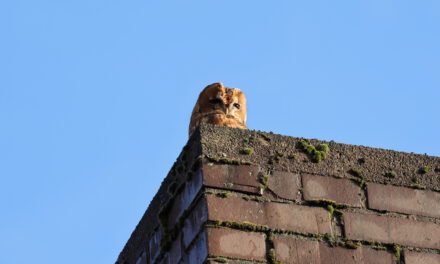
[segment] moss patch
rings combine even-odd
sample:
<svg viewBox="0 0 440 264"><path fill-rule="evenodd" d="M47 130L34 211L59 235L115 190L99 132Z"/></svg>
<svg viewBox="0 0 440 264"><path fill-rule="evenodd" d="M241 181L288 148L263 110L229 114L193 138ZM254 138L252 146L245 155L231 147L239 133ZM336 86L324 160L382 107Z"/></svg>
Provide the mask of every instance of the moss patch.
<svg viewBox="0 0 440 264"><path fill-rule="evenodd" d="M384 176L391 179L395 179L397 177L397 173L393 171L389 172L388 172L384 174Z"/></svg>
<svg viewBox="0 0 440 264"><path fill-rule="evenodd" d="M241 150L240 153L240 154L247 155L252 155L254 153L254 149L252 148L245 148Z"/></svg>
<svg viewBox="0 0 440 264"><path fill-rule="evenodd" d="M311 144L310 140L303 140L299 142L299 144L300 148L307 154L312 161L313 162L318 163L323 160L325 160L330 149L328 145L324 144L321 144L316 147Z"/></svg>
<svg viewBox="0 0 440 264"><path fill-rule="evenodd" d="M431 171L432 169L432 167L430 166L425 166L419 169L419 171L420 174L425 174Z"/></svg>
<svg viewBox="0 0 440 264"><path fill-rule="evenodd" d="M238 165L255 165L254 163L247 161L238 160L225 158L207 157L208 161L221 164Z"/></svg>

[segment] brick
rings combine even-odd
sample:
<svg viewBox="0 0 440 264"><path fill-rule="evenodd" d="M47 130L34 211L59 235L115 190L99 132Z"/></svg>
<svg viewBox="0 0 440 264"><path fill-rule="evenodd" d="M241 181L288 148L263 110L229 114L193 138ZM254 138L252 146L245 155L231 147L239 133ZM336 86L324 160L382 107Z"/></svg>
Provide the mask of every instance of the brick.
<svg viewBox="0 0 440 264"><path fill-rule="evenodd" d="M404 252L405 264L439 264L440 262L440 255L438 254L428 253L416 252L405 250Z"/></svg>
<svg viewBox="0 0 440 264"><path fill-rule="evenodd" d="M265 225L273 229L278 229L315 234L332 233L331 228L331 223L328 212L322 208L302 206L294 204L287 204L272 202L265 202L247 201L239 197L232 196L228 198L220 198L213 195L207 195L208 217L209 220L217 220L235 222L249 222L261 225Z"/></svg>
<svg viewBox="0 0 440 264"><path fill-rule="evenodd" d="M172 245L168 253L169 257L169 263L178 263L179 261L182 257L182 251L183 253L182 246L182 236L180 233L177 238L173 241Z"/></svg>
<svg viewBox="0 0 440 264"><path fill-rule="evenodd" d="M401 218L355 213L343 213L345 225L344 226L346 236L350 239L367 240L371 240L388 243L396 243L409 246L440 249L440 225L430 222L424 222Z"/></svg>
<svg viewBox="0 0 440 264"><path fill-rule="evenodd" d="M160 226L152 235L149 241L148 242L148 250L150 253L149 261L150 263L154 263L160 252L160 243L164 235L164 232L162 228Z"/></svg>
<svg viewBox="0 0 440 264"><path fill-rule="evenodd" d="M385 251L379 251L367 248L360 247L356 249L350 249L339 247L329 247L325 244L317 241L299 239L299 238L280 236L275 236L273 241L277 260L283 262L291 264L301 264L305 263L314 264L337 264L341 263L348 264L368 264L372 263L379 264L393 264L395 263L393 255Z"/></svg>
<svg viewBox="0 0 440 264"><path fill-rule="evenodd" d="M136 264L147 264L147 255L145 251L144 251L141 256L139 256L136 262Z"/></svg>
<svg viewBox="0 0 440 264"><path fill-rule="evenodd" d="M258 166L250 165L222 165L206 164L202 166L203 178L203 183L205 186L212 187L222 188L258 194L260 193L260 184L258 180L259 168Z"/></svg>
<svg viewBox="0 0 440 264"><path fill-rule="evenodd" d="M183 263L188 264L203 264L206 259L208 255L207 240L207 234L208 233L204 232L198 235L194 242L191 246L188 253L183 255Z"/></svg>
<svg viewBox="0 0 440 264"><path fill-rule="evenodd" d="M356 207L362 207L361 194L361 190L359 186L354 183L350 180L346 179L338 179L330 177L318 176L305 174L302 175L303 189L304 199L309 201L312 200L329 200L333 201L337 203L350 205Z"/></svg>
<svg viewBox="0 0 440 264"><path fill-rule="evenodd" d="M185 220L182 231L183 233L183 243L186 250L190 244L194 239L200 231L204 224L208 220L206 200L201 198L200 200Z"/></svg>
<svg viewBox="0 0 440 264"><path fill-rule="evenodd" d="M368 207L373 209L384 210L403 213L434 217L440 218L440 193L424 190L419 190L394 186L370 183L367 190L368 196Z"/></svg>
<svg viewBox="0 0 440 264"><path fill-rule="evenodd" d="M260 233L240 231L231 229L208 228L207 232L208 242L208 254L213 255L245 259L264 261L266 256L265 234Z"/></svg>
<svg viewBox="0 0 440 264"><path fill-rule="evenodd" d="M195 174L192 180L186 183L184 187L172 200L172 205L170 211L168 215L167 228L172 229L179 220L182 215L188 208L191 204L200 190L202 186L202 177L200 172Z"/></svg>
<svg viewBox="0 0 440 264"><path fill-rule="evenodd" d="M299 174L279 171L274 171L269 177L268 184L268 188L273 192L279 197L285 199L295 200L298 198L298 194L300 183L300 178Z"/></svg>
<svg viewBox="0 0 440 264"><path fill-rule="evenodd" d="M297 239L290 237L286 237L276 236L273 240L276 256L277 260L288 263L299 264L305 263L316 264L320 263L319 247L319 243L316 241L310 241Z"/></svg>

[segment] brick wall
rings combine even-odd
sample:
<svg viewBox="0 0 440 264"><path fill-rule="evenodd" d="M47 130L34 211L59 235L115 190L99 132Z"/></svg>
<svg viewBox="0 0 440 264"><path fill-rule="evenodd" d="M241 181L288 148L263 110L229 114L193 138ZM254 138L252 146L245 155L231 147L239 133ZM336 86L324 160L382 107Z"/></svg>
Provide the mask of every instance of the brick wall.
<svg viewBox="0 0 440 264"><path fill-rule="evenodd" d="M188 263L242 263L323 263L382 263L429 264L440 263L440 158L365 147L289 137L256 131L233 129L206 125L201 127L188 142L119 256L117 264Z"/></svg>

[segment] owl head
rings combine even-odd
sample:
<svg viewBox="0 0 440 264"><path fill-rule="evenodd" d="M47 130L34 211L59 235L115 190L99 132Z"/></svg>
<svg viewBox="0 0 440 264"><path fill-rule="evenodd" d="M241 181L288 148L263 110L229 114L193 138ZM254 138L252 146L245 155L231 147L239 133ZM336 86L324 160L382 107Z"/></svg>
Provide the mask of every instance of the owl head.
<svg viewBox="0 0 440 264"><path fill-rule="evenodd" d="M194 129L201 123L211 123L215 125L219 125L242 128L246 128L246 121L247 117L246 110L246 99L244 93L240 90L236 88L231 88L225 87L222 83L214 83L205 87L199 96L196 104L193 110L191 120L189 133L191 135Z"/></svg>

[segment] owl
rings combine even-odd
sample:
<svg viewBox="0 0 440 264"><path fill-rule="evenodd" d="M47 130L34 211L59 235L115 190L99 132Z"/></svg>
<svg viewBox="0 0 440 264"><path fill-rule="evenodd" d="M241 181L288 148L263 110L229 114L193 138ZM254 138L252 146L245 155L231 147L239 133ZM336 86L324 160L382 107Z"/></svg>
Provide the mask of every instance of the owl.
<svg viewBox="0 0 440 264"><path fill-rule="evenodd" d="M222 126L226 126L236 128L247 129L246 121L247 117L246 110L246 99L244 93L240 90L236 88L230 88L223 86L223 84L219 82L206 86L200 94L192 112L189 128L189 137L201 123L207 123Z"/></svg>

